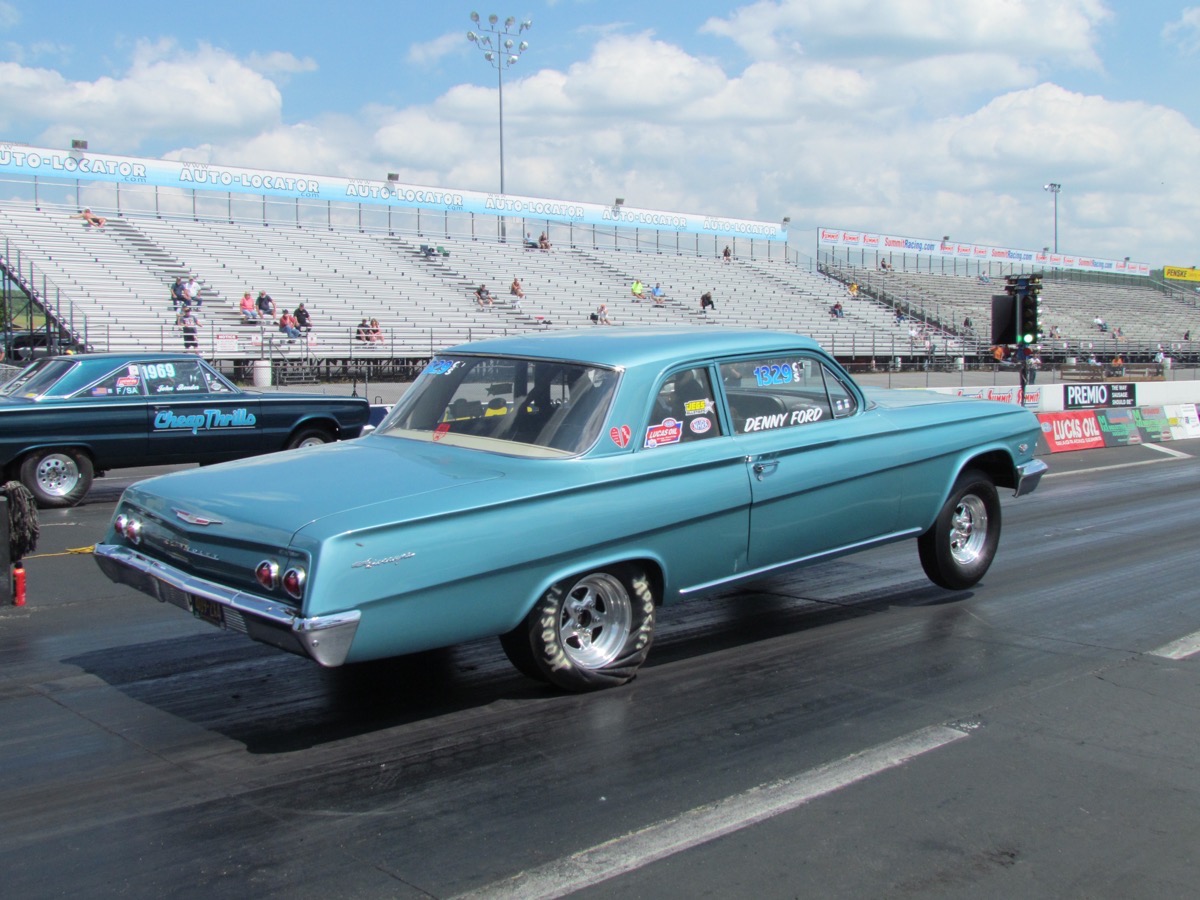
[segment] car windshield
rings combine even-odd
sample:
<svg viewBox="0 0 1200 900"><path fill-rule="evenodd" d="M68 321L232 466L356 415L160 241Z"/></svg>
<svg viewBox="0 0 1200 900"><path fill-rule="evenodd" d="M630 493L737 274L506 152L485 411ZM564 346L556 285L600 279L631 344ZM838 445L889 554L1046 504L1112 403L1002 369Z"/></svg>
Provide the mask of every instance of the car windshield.
<svg viewBox="0 0 1200 900"><path fill-rule="evenodd" d="M611 369L561 361L461 355L435 357L375 433L518 455L533 456L567 456L582 453L596 441L608 412L618 380L618 373Z"/></svg>
<svg viewBox="0 0 1200 900"><path fill-rule="evenodd" d="M67 359L44 359L29 366L17 374L12 380L0 387L0 396L35 398L46 393L75 365L74 361Z"/></svg>

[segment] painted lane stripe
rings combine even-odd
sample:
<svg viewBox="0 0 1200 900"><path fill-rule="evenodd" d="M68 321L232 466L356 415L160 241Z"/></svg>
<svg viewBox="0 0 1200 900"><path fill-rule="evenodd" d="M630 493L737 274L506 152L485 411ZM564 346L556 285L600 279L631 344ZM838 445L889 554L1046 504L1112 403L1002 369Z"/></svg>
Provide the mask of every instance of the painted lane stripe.
<svg viewBox="0 0 1200 900"><path fill-rule="evenodd" d="M629 872L794 809L810 801L910 761L924 754L969 736L967 730L938 725L925 728L895 740L793 776L688 811L680 815L465 894L457 900L472 898L556 898Z"/></svg>
<svg viewBox="0 0 1200 900"><path fill-rule="evenodd" d="M1177 660L1186 658L1200 652L1200 632L1196 632L1169 643L1150 652L1151 655Z"/></svg>
<svg viewBox="0 0 1200 900"><path fill-rule="evenodd" d="M1192 458L1192 455L1176 449L1167 447L1160 444L1146 442L1142 446L1176 458Z"/></svg>

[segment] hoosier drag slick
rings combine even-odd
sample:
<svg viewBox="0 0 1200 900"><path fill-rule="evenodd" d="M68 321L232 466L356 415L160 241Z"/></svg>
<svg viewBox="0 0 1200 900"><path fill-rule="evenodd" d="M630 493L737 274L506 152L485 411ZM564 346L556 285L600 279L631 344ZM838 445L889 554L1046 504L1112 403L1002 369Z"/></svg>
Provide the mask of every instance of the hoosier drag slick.
<svg viewBox="0 0 1200 900"><path fill-rule="evenodd" d="M634 676L652 646L656 607L764 574L914 537L921 565L935 584L966 589L984 576L997 550L1001 526L1000 486L1027 495L1047 467L1033 456L1040 427L1032 413L1011 405L921 392L864 392L815 342L792 334L704 328L672 330L603 329L503 338L459 347L436 356L375 432L353 442L167 475L128 488L95 558L107 575L213 623L331 666L405 654L495 634L518 670L572 691L623 683Z"/></svg>

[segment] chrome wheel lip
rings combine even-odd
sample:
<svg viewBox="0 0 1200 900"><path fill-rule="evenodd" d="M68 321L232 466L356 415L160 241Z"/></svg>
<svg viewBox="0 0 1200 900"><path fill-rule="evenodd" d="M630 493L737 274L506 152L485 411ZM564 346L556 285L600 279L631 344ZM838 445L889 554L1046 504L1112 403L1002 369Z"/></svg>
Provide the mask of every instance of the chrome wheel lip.
<svg viewBox="0 0 1200 900"><path fill-rule="evenodd" d="M959 500L952 515L948 537L951 556L958 565L969 565L977 561L981 556L987 541L988 531L988 514L986 504L982 498L973 494L967 494Z"/></svg>
<svg viewBox="0 0 1200 900"><path fill-rule="evenodd" d="M322 446L328 442L323 439L315 437L310 437L298 443L296 448L304 448L309 447Z"/></svg>
<svg viewBox="0 0 1200 900"><path fill-rule="evenodd" d="M564 653L573 665L583 669L599 669L612 662L624 648L632 631L633 615L633 601L624 584L617 578L606 573L596 573L584 577L575 583L564 597L558 618L559 640Z"/></svg>
<svg viewBox="0 0 1200 900"><path fill-rule="evenodd" d="M36 466L35 476L38 487L45 495L60 498L65 497L75 490L80 481L81 475L78 465L72 457L59 453L45 455Z"/></svg>

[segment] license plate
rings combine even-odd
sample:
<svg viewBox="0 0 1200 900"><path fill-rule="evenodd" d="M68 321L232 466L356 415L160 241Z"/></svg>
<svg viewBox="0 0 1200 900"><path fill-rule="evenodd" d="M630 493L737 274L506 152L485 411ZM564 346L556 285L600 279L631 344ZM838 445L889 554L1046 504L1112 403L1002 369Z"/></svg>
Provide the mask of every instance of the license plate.
<svg viewBox="0 0 1200 900"><path fill-rule="evenodd" d="M206 598L196 596L192 600L192 611L196 617L212 624L224 627L224 607L220 604Z"/></svg>

